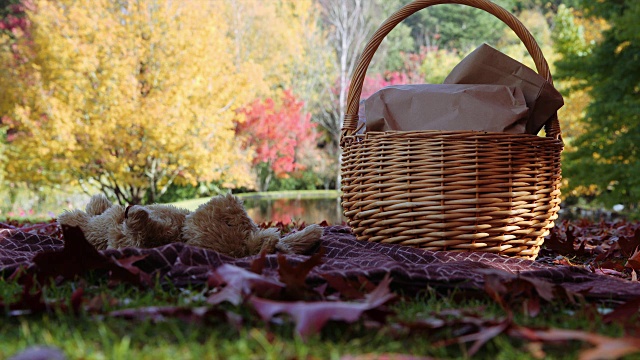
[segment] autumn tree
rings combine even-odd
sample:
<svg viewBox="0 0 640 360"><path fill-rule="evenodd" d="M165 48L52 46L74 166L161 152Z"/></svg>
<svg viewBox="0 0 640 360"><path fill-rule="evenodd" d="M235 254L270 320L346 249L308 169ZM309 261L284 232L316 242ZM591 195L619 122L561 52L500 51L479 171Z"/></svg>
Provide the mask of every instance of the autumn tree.
<svg viewBox="0 0 640 360"><path fill-rule="evenodd" d="M322 7L322 16L334 53L334 69L336 76L326 87L328 99L319 118L320 123L330 135L333 143L338 144L346 107L346 100L351 76L355 68L360 53L375 28L372 20L373 16L372 1L362 0L318 0Z"/></svg>
<svg viewBox="0 0 640 360"><path fill-rule="evenodd" d="M231 45L229 50L236 68L243 69L252 74L251 81L259 97L266 98L276 96L278 91L293 88L306 101L310 100L319 85L325 78L327 63L329 59L323 47L324 40L318 21L319 8L314 0L276 0L266 1L244 0L220 0L219 3L222 13L228 24L227 35Z"/></svg>
<svg viewBox="0 0 640 360"><path fill-rule="evenodd" d="M561 3L554 19L554 29L552 35L553 53L557 54L556 62L562 61L563 57L579 55L586 56L593 50L590 44L602 41L602 31L609 27L606 21L601 18L586 18L581 10L565 6ZM589 94L590 86L582 81L569 77L563 76L556 81L556 87L562 92L565 99L565 106L559 110L559 114L565 145L565 149L571 151L574 146L574 139L584 133L583 119L587 107L592 100Z"/></svg>
<svg viewBox="0 0 640 360"><path fill-rule="evenodd" d="M234 64L239 70L253 74L250 80L258 98L253 104L263 104L267 101L272 101L276 105L282 103L282 89L293 89L303 108L299 111L307 113L321 108L325 98L325 87L333 80L332 71L333 67L331 50L326 35L322 30L319 16L321 9L316 0L279 0L267 1L241 0L220 0L229 25L227 36L231 44ZM254 161L261 170L262 180L260 188L266 188L264 181L276 176L284 176L279 169L269 168L274 162ZM303 144L307 152L297 151L298 156L305 154L315 158L319 156L314 144ZM334 176L337 172L336 168L321 167L318 171L326 171ZM318 174L324 178L327 174Z"/></svg>
<svg viewBox="0 0 640 360"><path fill-rule="evenodd" d="M14 38L26 33L29 26L29 22L26 16L26 10L33 7L31 0L4 0L0 2L0 32L7 36Z"/></svg>
<svg viewBox="0 0 640 360"><path fill-rule="evenodd" d="M268 191L271 180L275 177L283 178L302 168L299 150L306 144L311 144L315 145L317 137L315 131L315 124L311 123L309 114L303 112L303 103L296 98L291 91L284 91L278 103L272 97L263 101L257 100L242 110L245 120L238 125L237 131L244 144L244 147L254 151L253 165L259 182L259 191Z"/></svg>
<svg viewBox="0 0 640 360"><path fill-rule="evenodd" d="M596 188L596 193L605 204L623 203L635 208L640 200L640 104L640 68L637 64L640 60L640 2L633 0L613 0L609 1L583 0L580 8L589 18L606 20L610 27L601 32L602 40L591 43L577 43L577 46L565 46L562 60L556 63L560 78L575 81L574 88L587 90L591 100L581 121L585 131L572 142L573 148L567 155L563 172L569 179L569 184L572 189L581 186Z"/></svg>
<svg viewBox="0 0 640 360"><path fill-rule="evenodd" d="M28 54L23 50L19 49L16 43L17 39L22 39L26 42L29 38L29 22L26 13L27 8L32 8L33 4L29 1L9 0L0 1L0 53L7 57L11 61L17 63L23 63L27 58ZM0 182L4 181L6 159L5 155L7 144L7 139L11 137L12 133L7 125L10 119L7 115L0 111ZM9 71L2 71L0 74L0 84L8 79ZM5 94L5 101L12 101L15 94Z"/></svg>
<svg viewBox="0 0 640 360"><path fill-rule="evenodd" d="M154 0L119 1L97 0L53 1L39 0L27 15L32 24L30 42L18 40L17 47L32 47L35 55L25 63L18 62L6 49L7 37L2 38L0 89L0 110L14 134L6 151L7 177L13 181L23 181L35 184L79 184L89 191L94 186L121 202L138 203L146 197L152 202L173 183L188 183L217 180L230 186L250 184L249 157L234 140L236 109L253 98L255 78L235 66L230 44L225 36L228 31L217 2L173 2Z"/></svg>
<svg viewBox="0 0 640 360"><path fill-rule="evenodd" d="M487 12L464 5L445 4L430 7L418 12L405 20L406 24L411 28L412 35L416 40L416 52L419 47L438 48L457 51L465 54L483 42L494 43L498 41L503 34L498 30L502 25L501 21ZM514 0L495 0L497 4L508 9L513 7Z"/></svg>

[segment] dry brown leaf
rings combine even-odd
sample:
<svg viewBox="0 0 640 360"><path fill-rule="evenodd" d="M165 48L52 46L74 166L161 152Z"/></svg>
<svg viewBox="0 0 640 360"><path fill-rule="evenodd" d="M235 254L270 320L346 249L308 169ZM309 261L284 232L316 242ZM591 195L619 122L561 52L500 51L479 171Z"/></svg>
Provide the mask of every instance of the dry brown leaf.
<svg viewBox="0 0 640 360"><path fill-rule="evenodd" d="M584 341L594 345L594 347L581 352L579 356L579 360L598 360L617 359L623 356L640 352L640 339L627 337L617 338L613 338L591 333L575 330L551 329L547 330L534 331L533 333L538 341L553 342L575 340Z"/></svg>

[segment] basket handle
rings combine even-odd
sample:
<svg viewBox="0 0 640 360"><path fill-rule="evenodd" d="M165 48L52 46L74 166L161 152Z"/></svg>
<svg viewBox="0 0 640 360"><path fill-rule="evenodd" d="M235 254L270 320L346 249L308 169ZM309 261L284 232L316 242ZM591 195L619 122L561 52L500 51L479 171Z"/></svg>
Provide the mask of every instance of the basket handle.
<svg viewBox="0 0 640 360"><path fill-rule="evenodd" d="M511 28L523 43L534 61L539 74L552 84L552 79L548 65L539 46L531 34L517 18L505 9L487 0L415 0L400 9L385 21L374 34L367 44L353 73L347 100L347 106L342 131L342 138L354 135L358 122L359 99L362 91L366 71L378 47L389 32L402 21L414 13L431 6L441 4L459 4L474 7L485 11L495 16ZM560 139L560 127L556 113L545 124L545 130L547 137Z"/></svg>

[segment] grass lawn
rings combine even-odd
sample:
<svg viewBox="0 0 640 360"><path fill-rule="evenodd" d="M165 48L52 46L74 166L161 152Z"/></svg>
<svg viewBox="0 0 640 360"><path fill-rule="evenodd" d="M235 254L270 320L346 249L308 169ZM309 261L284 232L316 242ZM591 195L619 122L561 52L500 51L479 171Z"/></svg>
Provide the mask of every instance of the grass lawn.
<svg viewBox="0 0 640 360"><path fill-rule="evenodd" d="M153 306L181 306L194 308L206 305L206 288L179 289L155 287L144 290L122 284L111 288L102 278L67 282L60 286L45 287L44 297L48 300L68 302L73 292L82 286L88 306L77 314L70 311L55 311L34 315L12 315L7 308L0 326L0 359L4 359L30 346L45 345L59 348L71 359L341 359L347 355L392 353L443 358L465 358L472 343L435 346L438 341L454 338L462 334L475 322L504 319L507 313L489 298L475 298L459 299L463 294L439 295L432 291L426 291L420 296L398 300L389 307L395 314L390 316L385 325L372 327L362 322L350 324L335 322L328 325L321 332L305 340L293 335L293 325L285 318L281 324L265 323L247 306L218 305L222 310L238 315L239 320L229 324L214 317L197 319L177 316L166 316L158 321L121 319L108 315L112 310ZM522 311L515 311L514 323L526 327L572 329L619 337L624 333L622 324L604 324L593 305L571 306L558 302L543 306L539 315L535 317L526 316ZM546 354L544 358L572 359L591 345L575 341L541 345L500 334L488 342L474 357L482 359L535 359ZM0 297L6 302L19 296L22 286L8 280L0 280ZM437 331L417 326L420 321L437 321L433 316L452 310L447 317L452 325ZM407 323L414 323L409 327L399 326Z"/></svg>
<svg viewBox="0 0 640 360"><path fill-rule="evenodd" d="M428 288L417 294L405 295L398 293L394 300L375 307L352 323L331 320L319 331L305 338L297 335L295 319L282 315L265 322L258 312L256 305L246 298L237 306L226 301L214 306L207 301L228 289L219 285L178 288L171 285L140 287L107 279L104 272L93 271L69 281L27 287L3 273L0 277L0 359L6 359L32 346L50 346L61 350L70 359L356 359L361 360L378 359L381 354L412 355L413 359L432 358L447 359L468 358L470 354L479 359L616 359L619 351L631 349L637 352L625 359L640 359L640 330L636 300L625 314L608 319L603 315L619 308L620 302L588 302L578 296L575 302L555 295L546 301L538 288L516 280L501 292L496 287L466 292L459 290L443 292ZM589 231L605 232L624 238L636 233L636 224L600 223L578 231L580 241L594 240ZM332 296L333 305L322 310L337 313L335 304L356 304L359 300L349 300L348 291L335 287L336 293L320 291L326 301ZM585 253L595 246L574 246L582 252L582 260L574 256L557 260L561 262L570 260L591 265L598 252ZM615 252L607 252L611 257L609 262L624 262L626 258ZM288 275L305 280L306 272L300 276L296 267ZM306 299L303 292L280 301ZM295 282L287 282L287 288L295 290ZM250 294L256 294L258 287L252 287ZM304 284L306 291L317 290ZM360 282L357 287L366 288Z"/></svg>

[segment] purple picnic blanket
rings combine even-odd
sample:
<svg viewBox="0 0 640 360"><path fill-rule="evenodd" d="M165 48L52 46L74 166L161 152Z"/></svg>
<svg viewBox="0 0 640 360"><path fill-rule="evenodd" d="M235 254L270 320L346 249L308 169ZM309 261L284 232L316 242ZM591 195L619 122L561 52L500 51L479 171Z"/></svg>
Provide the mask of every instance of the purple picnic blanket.
<svg viewBox="0 0 640 360"><path fill-rule="evenodd" d="M397 288L412 292L432 288L457 288L467 290L483 289L485 277L488 273L505 272L527 278L541 279L563 287L568 291L581 293L590 298L625 300L640 297L640 283L604 275L595 274L581 268L572 266L554 266L523 259L507 258L487 253L432 252L403 246L357 241L346 226L330 226L325 228L322 241L325 252L322 263L312 269L306 281L322 283L325 276L337 276L353 279L365 278L377 284L388 272L392 278L392 284ZM147 255L144 259L137 261L135 267L180 287L190 284L205 284L212 270L223 264L230 264L248 269L256 257L234 259L209 250L176 243L152 249L130 248L100 251L104 255L118 259L134 256ZM48 251L60 251L65 243L59 238L22 232L18 229L0 229L0 274L7 277L20 267L34 267L33 258L37 253ZM267 255L263 275L277 277L277 255ZM287 260L293 264L303 262L309 256L299 255L287 255Z"/></svg>

